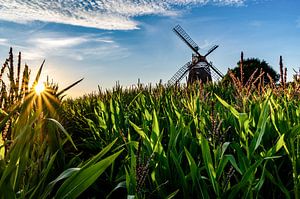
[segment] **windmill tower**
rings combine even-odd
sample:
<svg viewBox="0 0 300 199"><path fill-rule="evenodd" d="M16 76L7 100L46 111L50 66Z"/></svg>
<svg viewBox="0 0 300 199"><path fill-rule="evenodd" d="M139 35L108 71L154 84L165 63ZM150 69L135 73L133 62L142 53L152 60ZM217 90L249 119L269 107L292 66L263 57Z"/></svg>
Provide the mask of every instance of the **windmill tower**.
<svg viewBox="0 0 300 199"><path fill-rule="evenodd" d="M223 75L217 68L213 66L211 62L209 63L206 58L209 54L211 54L217 47L218 49L218 45L213 46L205 55L201 55L199 52L199 47L183 29L180 25L177 25L173 30L177 35L178 37L184 41L187 45L187 46L191 48L193 52L192 57L192 61L188 62L178 70L168 82L168 85L172 85L177 84L188 74L188 84L190 84L198 80L200 80L203 82L211 82L213 78L216 81L223 77Z"/></svg>

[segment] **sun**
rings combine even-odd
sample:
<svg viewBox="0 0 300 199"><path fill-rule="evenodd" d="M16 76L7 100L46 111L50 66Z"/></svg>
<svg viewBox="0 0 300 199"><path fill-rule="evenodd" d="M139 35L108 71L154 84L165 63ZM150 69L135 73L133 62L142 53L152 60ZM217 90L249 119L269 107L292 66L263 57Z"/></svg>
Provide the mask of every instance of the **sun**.
<svg viewBox="0 0 300 199"><path fill-rule="evenodd" d="M35 87L35 91L37 95L40 95L45 89L45 85L42 83L38 83Z"/></svg>

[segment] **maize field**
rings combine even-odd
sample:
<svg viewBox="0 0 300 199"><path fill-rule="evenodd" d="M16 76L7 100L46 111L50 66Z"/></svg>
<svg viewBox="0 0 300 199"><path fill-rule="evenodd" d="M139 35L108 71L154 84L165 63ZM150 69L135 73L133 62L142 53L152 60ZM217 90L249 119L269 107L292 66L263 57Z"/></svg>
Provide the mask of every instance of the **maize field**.
<svg viewBox="0 0 300 199"><path fill-rule="evenodd" d="M198 82L190 86L180 85L170 87L160 84L147 86L139 84L135 87L125 88L117 84L112 90L103 90L74 99L63 99L63 93L81 81L81 79L68 87L59 91L58 85L48 80L45 84L45 91L38 95L33 88L38 83L43 64L38 71L31 88L28 82L31 75L27 66L21 71L21 53L15 72L12 51L1 70L0 119L1 136L0 143L0 198L251 198L300 198L300 79L297 75L292 82L271 83L264 85L260 75L249 80L245 85L240 81L241 77L230 75L232 81L228 83L221 82L205 84ZM4 78L7 72L8 78Z"/></svg>

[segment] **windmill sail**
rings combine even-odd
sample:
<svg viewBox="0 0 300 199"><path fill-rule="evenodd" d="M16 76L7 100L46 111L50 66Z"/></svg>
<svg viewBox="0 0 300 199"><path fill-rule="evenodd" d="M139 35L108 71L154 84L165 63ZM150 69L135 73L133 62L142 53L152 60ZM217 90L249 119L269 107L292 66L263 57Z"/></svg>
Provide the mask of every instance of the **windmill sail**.
<svg viewBox="0 0 300 199"><path fill-rule="evenodd" d="M212 76L216 81L219 80L219 79L224 77L224 74L223 76L222 72L219 71L212 63L213 62L208 63L207 61L208 66L212 69L211 72Z"/></svg>
<svg viewBox="0 0 300 199"><path fill-rule="evenodd" d="M192 66L192 62L188 62L178 70L168 82L168 85L172 85L176 84L186 76L188 71L190 70L188 69Z"/></svg>
<svg viewBox="0 0 300 199"><path fill-rule="evenodd" d="M215 45L210 49L208 51L204 56L205 57L212 53L215 49L219 47L218 45Z"/></svg>
<svg viewBox="0 0 300 199"><path fill-rule="evenodd" d="M188 45L196 54L200 55L198 51L199 49L199 47L192 39L183 29L180 25L177 25L174 29L173 27L173 31Z"/></svg>

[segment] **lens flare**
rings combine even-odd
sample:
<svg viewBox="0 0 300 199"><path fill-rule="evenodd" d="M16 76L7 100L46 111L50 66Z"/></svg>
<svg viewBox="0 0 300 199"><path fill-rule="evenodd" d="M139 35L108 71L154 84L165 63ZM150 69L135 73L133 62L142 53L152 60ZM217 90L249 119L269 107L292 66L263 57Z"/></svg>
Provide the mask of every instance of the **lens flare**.
<svg viewBox="0 0 300 199"><path fill-rule="evenodd" d="M42 83L38 83L35 87L35 91L37 95L40 95L45 89L45 85Z"/></svg>

